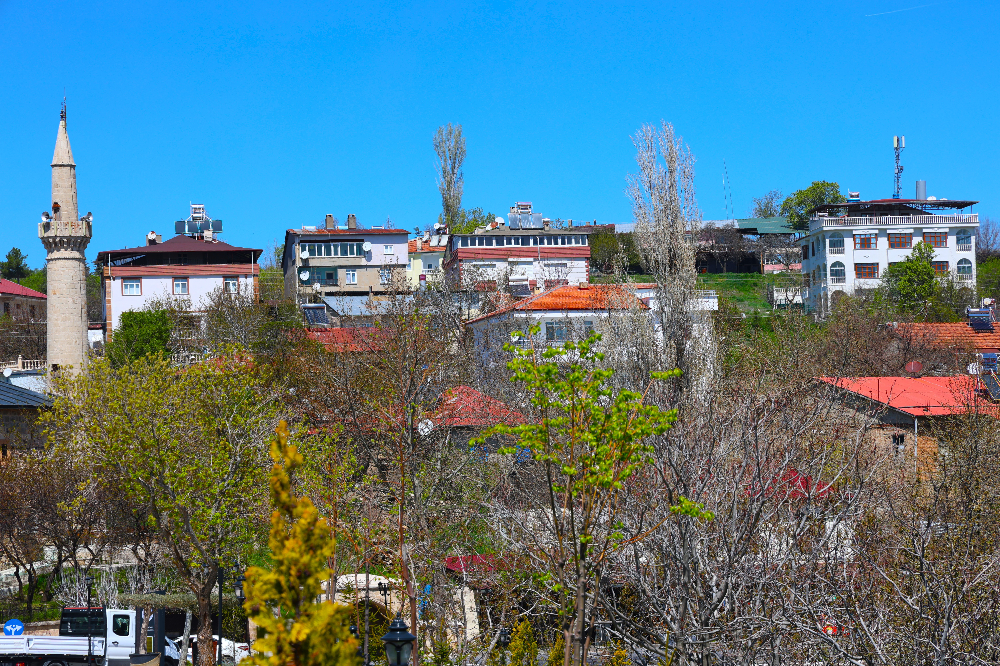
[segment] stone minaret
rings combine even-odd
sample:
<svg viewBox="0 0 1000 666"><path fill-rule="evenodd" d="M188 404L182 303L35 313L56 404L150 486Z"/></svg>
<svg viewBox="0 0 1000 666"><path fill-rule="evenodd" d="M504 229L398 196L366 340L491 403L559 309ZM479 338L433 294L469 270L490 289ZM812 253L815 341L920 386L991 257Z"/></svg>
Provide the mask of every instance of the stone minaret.
<svg viewBox="0 0 1000 666"><path fill-rule="evenodd" d="M47 363L50 370L64 370L71 367L74 373L82 369L88 348L88 326L86 302L86 262L84 252L92 236L92 217L89 212L83 219L78 217L75 165L67 132L65 102L62 109L52 166L52 212L43 213L43 221L39 225L39 236L47 252Z"/></svg>

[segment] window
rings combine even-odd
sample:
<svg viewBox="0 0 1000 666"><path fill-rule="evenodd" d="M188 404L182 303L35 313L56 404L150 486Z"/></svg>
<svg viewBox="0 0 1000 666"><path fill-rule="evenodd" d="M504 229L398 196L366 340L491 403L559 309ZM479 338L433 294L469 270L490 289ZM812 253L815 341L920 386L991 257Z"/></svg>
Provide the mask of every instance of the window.
<svg viewBox="0 0 1000 666"><path fill-rule="evenodd" d="M844 240L843 235L839 232L834 232L829 239L829 254L844 254Z"/></svg>
<svg viewBox="0 0 1000 666"><path fill-rule="evenodd" d="M122 280L122 295L133 296L137 296L141 295L141 278L126 278Z"/></svg>
<svg viewBox="0 0 1000 666"><path fill-rule="evenodd" d="M970 230L966 229L957 230L956 237L956 243L958 251L972 251L972 234Z"/></svg>
<svg viewBox="0 0 1000 666"><path fill-rule="evenodd" d="M876 249L877 245L877 233L865 233L863 234L854 234L855 249Z"/></svg>
<svg viewBox="0 0 1000 666"><path fill-rule="evenodd" d="M945 261L932 261L931 264L934 270L937 275L947 275L949 272L949 262Z"/></svg>
<svg viewBox="0 0 1000 666"><path fill-rule="evenodd" d="M912 247L912 233L889 233L889 245L890 249L907 249Z"/></svg>
<svg viewBox="0 0 1000 666"><path fill-rule="evenodd" d="M389 255L394 254L394 245L389 244L385 244L387 245L384 245L384 254Z"/></svg>
<svg viewBox="0 0 1000 666"><path fill-rule="evenodd" d="M238 277L224 277L224 293L229 294L238 294Z"/></svg>
<svg viewBox="0 0 1000 666"><path fill-rule="evenodd" d="M468 247L469 245L469 238L467 237L463 237L459 240L461 240L461 246L464 247Z"/></svg>
<svg viewBox="0 0 1000 666"><path fill-rule="evenodd" d="M594 329L593 320L586 320L582 323L584 323L584 333L585 337L589 337Z"/></svg>
<svg viewBox="0 0 1000 666"><path fill-rule="evenodd" d="M892 434L891 437L893 449L897 455L904 453L906 445L906 438L905 434L897 433L899 434Z"/></svg>
<svg viewBox="0 0 1000 666"><path fill-rule="evenodd" d="M409 259L408 257L407 269L408 271L412 271L412 257L410 257Z"/></svg>
<svg viewBox="0 0 1000 666"><path fill-rule="evenodd" d="M435 264L434 260L429 260L425 261L425 268L427 271L431 271L435 270Z"/></svg>
<svg viewBox="0 0 1000 666"><path fill-rule="evenodd" d="M879 263L855 263L856 278L861 279L874 279L878 278L878 271Z"/></svg>
<svg viewBox="0 0 1000 666"><path fill-rule="evenodd" d="M830 275L830 282L834 284L842 284L846 282L846 274L845 265L841 262L837 261L830 265L829 273Z"/></svg>
<svg viewBox="0 0 1000 666"><path fill-rule="evenodd" d="M385 285L389 284L391 280L391 270L387 268L379 269L380 284Z"/></svg>
<svg viewBox="0 0 1000 666"><path fill-rule="evenodd" d="M923 241L930 244L932 246L942 248L947 247L947 232L925 232L923 235Z"/></svg>
<svg viewBox="0 0 1000 666"><path fill-rule="evenodd" d="M809 254L809 246L807 245L803 245L802 249L803 255L803 260L808 260L810 255Z"/></svg>
<svg viewBox="0 0 1000 666"><path fill-rule="evenodd" d="M301 252L307 252L310 257L336 256L335 248L339 245L327 242L324 243L305 243L301 244Z"/></svg>
<svg viewBox="0 0 1000 666"><path fill-rule="evenodd" d="M558 322L548 321L545 326L546 341L553 342L559 342L567 340L567 324L563 321Z"/></svg>
<svg viewBox="0 0 1000 666"><path fill-rule="evenodd" d="M960 280L971 280L972 278L973 269L972 262L968 259L960 259L957 264L957 275Z"/></svg>
<svg viewBox="0 0 1000 666"><path fill-rule="evenodd" d="M188 278L173 278L173 295L188 295Z"/></svg>
<svg viewBox="0 0 1000 666"><path fill-rule="evenodd" d="M347 269L345 272L345 284L357 284L357 269Z"/></svg>
<svg viewBox="0 0 1000 666"><path fill-rule="evenodd" d="M128 636L130 632L130 617L127 615L114 614L112 620L112 629L114 634L118 636Z"/></svg>

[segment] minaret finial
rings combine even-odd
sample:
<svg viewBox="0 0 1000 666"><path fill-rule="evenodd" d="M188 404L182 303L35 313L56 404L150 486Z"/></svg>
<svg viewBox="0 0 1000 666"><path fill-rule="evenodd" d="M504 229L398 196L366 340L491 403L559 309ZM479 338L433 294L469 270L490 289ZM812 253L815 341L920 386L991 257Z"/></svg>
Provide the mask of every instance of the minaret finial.
<svg viewBox="0 0 1000 666"><path fill-rule="evenodd" d="M66 97L64 94L64 98L62 102L60 117L61 121L66 121L67 117L67 108Z"/></svg>

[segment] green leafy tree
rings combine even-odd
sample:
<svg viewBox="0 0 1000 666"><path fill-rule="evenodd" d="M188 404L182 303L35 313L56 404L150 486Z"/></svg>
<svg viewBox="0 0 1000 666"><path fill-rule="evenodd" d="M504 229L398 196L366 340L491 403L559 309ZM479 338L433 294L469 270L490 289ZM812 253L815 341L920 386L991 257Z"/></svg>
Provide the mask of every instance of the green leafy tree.
<svg viewBox="0 0 1000 666"><path fill-rule="evenodd" d="M126 311L121 314L119 326L114 330L106 350L106 355L114 365L120 367L132 360L140 359L148 355L166 354L171 332L171 323L169 315L165 310L150 310L148 311Z"/></svg>
<svg viewBox="0 0 1000 666"><path fill-rule="evenodd" d="M924 309L937 290L937 277L931 262L934 256L934 248L928 243L921 242L916 244L908 257L902 261L890 265L883 275L883 288L890 302L904 312L916 312Z"/></svg>
<svg viewBox="0 0 1000 666"><path fill-rule="evenodd" d="M794 229L803 230L808 229L808 211L820 205L846 202L846 198L840 191L838 182L815 181L807 188L795 191L782 202L780 209L780 214L788 217L789 223Z"/></svg>
<svg viewBox="0 0 1000 666"><path fill-rule="evenodd" d="M650 436L666 433L676 419L676 410L665 411L645 403L642 394L629 391L615 392L608 384L614 371L600 367L604 356L594 348L601 336L595 333L580 343L570 342L541 351L505 345L514 358L507 366L514 372L513 380L524 384L534 408L534 419L518 427L501 424L487 430L479 444L492 435L515 439L517 443L501 447L500 454L522 456L527 454L542 468L547 487L540 508L551 516L545 529L550 532L533 545L548 564L542 579L557 600L566 646L564 665L583 663L587 648L588 612L586 589L594 589L607 558L626 541L618 528L623 486L628 479L651 462ZM653 374L653 379L664 380L679 376L679 370ZM532 327L530 340L538 335L540 327Z"/></svg>
<svg viewBox="0 0 1000 666"><path fill-rule="evenodd" d="M462 126L449 124L440 126L434 136L433 145L438 158L438 186L442 199L442 212L440 220L450 227L461 221L461 201L463 193L464 178L462 167L466 154L465 139L462 133Z"/></svg>
<svg viewBox="0 0 1000 666"><path fill-rule="evenodd" d="M453 223L449 228L450 233L454 233L465 234L472 233L478 228L493 222L496 217L494 214L485 212L481 207L469 210L462 210Z"/></svg>
<svg viewBox="0 0 1000 666"><path fill-rule="evenodd" d="M561 632L557 634L556 639L548 653L546 662L546 666L563 666L565 655L565 641L564 634Z"/></svg>
<svg viewBox="0 0 1000 666"><path fill-rule="evenodd" d="M750 218L767 218L780 216L781 212L782 193L778 190L771 190L767 194L753 199L750 212Z"/></svg>
<svg viewBox="0 0 1000 666"><path fill-rule="evenodd" d="M32 271L25 277L19 281L21 285L29 288L44 294L47 294L47 272L45 267Z"/></svg>
<svg viewBox="0 0 1000 666"><path fill-rule="evenodd" d="M528 620L524 618L516 627L509 646L510 658L508 663L512 666L537 666L539 649L532 625Z"/></svg>
<svg viewBox="0 0 1000 666"><path fill-rule="evenodd" d="M195 596L199 624L198 645L212 646L211 596L221 567L231 567L256 555L262 540L258 508L265 503L267 442L278 417L280 392L267 369L240 356L221 357L177 371L161 354L113 365L105 358L94 358L78 376L58 378L54 392L58 396L52 409L42 417L51 443L78 465L89 466L91 479L118 488L147 518L160 550L167 555L181 585ZM199 653L200 666L213 666L213 651L206 649Z"/></svg>
<svg viewBox="0 0 1000 666"><path fill-rule="evenodd" d="M980 263L977 267L977 286L980 297L1000 298L1000 257L994 257Z"/></svg>
<svg viewBox="0 0 1000 666"><path fill-rule="evenodd" d="M23 254L19 248L14 247L8 252L4 261L0 261L0 277L13 280L19 280L28 276L31 271L26 262L27 256Z"/></svg>
<svg viewBox="0 0 1000 666"><path fill-rule="evenodd" d="M256 652L251 662L257 666L344 666L357 663L357 644L348 631L350 620L349 607L336 605L331 601L316 602L322 591L322 582L331 575L326 563L336 548L330 527L308 497L297 497L292 493L290 473L303 465L303 459L295 445L289 443L290 431L283 420L277 427L270 454L274 462L270 477L272 511L269 544L273 564L270 570L252 566L247 572L245 609L248 615L265 633L254 645Z"/></svg>

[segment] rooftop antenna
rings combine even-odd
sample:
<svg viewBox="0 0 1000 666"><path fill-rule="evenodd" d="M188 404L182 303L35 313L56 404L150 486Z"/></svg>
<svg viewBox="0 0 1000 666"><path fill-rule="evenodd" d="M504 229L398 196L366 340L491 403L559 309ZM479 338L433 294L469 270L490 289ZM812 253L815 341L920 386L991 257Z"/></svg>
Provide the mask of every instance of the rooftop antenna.
<svg viewBox="0 0 1000 666"><path fill-rule="evenodd" d="M902 151L905 147L905 136L893 136L893 142L895 154L895 184L893 198L900 199L901 184L900 184L903 167L900 163L900 156Z"/></svg>

